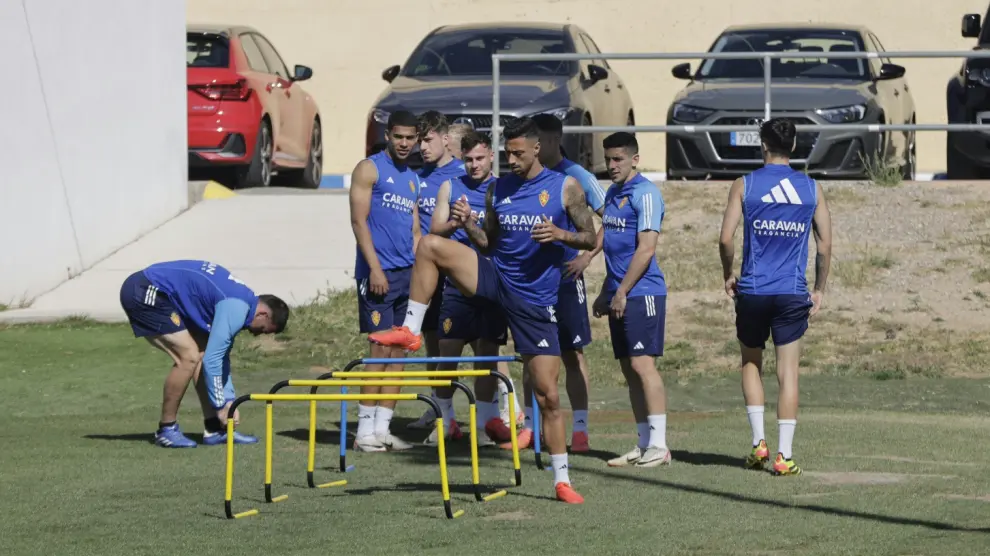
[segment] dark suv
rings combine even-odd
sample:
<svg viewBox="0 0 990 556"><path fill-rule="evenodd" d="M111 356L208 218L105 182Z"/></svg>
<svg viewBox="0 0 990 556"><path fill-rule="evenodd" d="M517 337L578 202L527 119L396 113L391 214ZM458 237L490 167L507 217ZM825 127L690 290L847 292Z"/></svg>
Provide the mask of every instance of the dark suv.
<svg viewBox="0 0 990 556"><path fill-rule="evenodd" d="M964 60L958 73L949 81L947 89L947 119L950 124L963 123L990 123L990 58L972 58ZM947 132L946 149L947 179L984 179L990 177L990 132L984 131ZM966 14L962 20L962 37L978 38L974 50L986 50L990 45L990 26L982 25L980 14ZM990 9L985 17L990 19Z"/></svg>

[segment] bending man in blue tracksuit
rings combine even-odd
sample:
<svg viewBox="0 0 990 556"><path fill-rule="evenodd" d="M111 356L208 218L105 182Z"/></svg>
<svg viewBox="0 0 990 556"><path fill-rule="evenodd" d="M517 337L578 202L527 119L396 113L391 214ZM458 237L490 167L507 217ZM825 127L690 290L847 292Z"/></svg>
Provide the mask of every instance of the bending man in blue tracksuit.
<svg viewBox="0 0 990 556"><path fill-rule="evenodd" d="M120 301L136 337L143 337L173 358L174 365L165 382L160 423L154 439L159 446L177 448L196 447L196 443L182 433L176 421L180 403L190 380L194 380L203 411L205 428L203 443L209 445L223 444L227 440L225 431L227 411L235 396L230 371L230 355L235 335L246 328L254 335L279 333L284 331L290 312L284 301L272 295L257 295L224 267L208 261L181 260L154 264L129 276L121 286ZM234 432L237 443L256 443L257 438Z"/></svg>

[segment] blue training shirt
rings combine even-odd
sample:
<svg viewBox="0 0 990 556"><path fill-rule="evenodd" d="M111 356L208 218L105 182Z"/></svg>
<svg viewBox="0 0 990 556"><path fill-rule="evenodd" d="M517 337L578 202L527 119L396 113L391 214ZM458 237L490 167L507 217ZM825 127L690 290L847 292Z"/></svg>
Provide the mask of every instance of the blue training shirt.
<svg viewBox="0 0 990 556"><path fill-rule="evenodd" d="M432 216L434 212L438 190L443 183L466 174L463 162L454 158L446 164L439 167L435 165L424 165L419 171L420 182L418 209L422 235L430 234Z"/></svg>
<svg viewBox="0 0 990 556"><path fill-rule="evenodd" d="M183 320L201 330L210 332L203 360L203 372L206 376L209 396L215 408L220 409L225 403L225 385L230 373L229 355L236 334L249 325L257 308L258 298L254 292L225 268L209 261L193 260L182 260L154 264L146 268L143 272L148 281L168 296ZM231 383L228 394L232 395L233 389Z"/></svg>
<svg viewBox="0 0 990 556"><path fill-rule="evenodd" d="M389 270L410 267L414 263L413 240L413 210L417 202L420 186L419 176L412 170L405 166L396 166L387 149L368 157L377 169L378 178L373 186L369 215L367 220L376 254L383 270ZM360 246L356 246L355 278L359 280L370 278L370 268L361 251Z"/></svg>
<svg viewBox="0 0 990 556"><path fill-rule="evenodd" d="M806 274L809 242L814 214L818 203L816 182L802 172L793 170L789 165L768 164L744 177L743 211L744 229L742 265L738 288L739 293L755 295L807 294Z"/></svg>
<svg viewBox="0 0 990 556"><path fill-rule="evenodd" d="M478 184L468 176L464 175L450 180L450 207L454 205L461 196L465 196L471 208L472 214L478 216L478 227L483 227L486 214L486 198L488 189L497 179L492 175L485 181ZM473 248L477 251L477 247L471 241L467 233L463 228L459 228L451 235L452 239Z"/></svg>
<svg viewBox="0 0 990 556"><path fill-rule="evenodd" d="M597 213L603 206L606 193L595 176L580 165L566 158L551 169L576 179L584 190L588 206ZM579 255L579 251L565 245L565 263L574 259ZM562 276L562 283L573 282L575 278ZM571 222L568 230L573 232L577 230Z"/></svg>
<svg viewBox="0 0 990 556"><path fill-rule="evenodd" d="M531 230L545 216L561 229L570 225L563 197L564 174L544 168L534 179L527 181L511 173L497 179L493 196L493 207L498 218L500 230L492 257L500 277L507 289L528 303L544 307L550 307L556 304L565 252L563 244L555 242L542 244L532 239Z"/></svg>
<svg viewBox="0 0 990 556"><path fill-rule="evenodd" d="M604 236L603 245L607 274L603 287L605 291L614 294L625 277L638 246L638 233L650 230L660 232L665 210L664 202L659 188L639 173L621 186L617 185L610 188L605 198L605 207L603 217ZM654 255L644 274L630 290L626 297L654 295L666 295L667 291L664 276Z"/></svg>

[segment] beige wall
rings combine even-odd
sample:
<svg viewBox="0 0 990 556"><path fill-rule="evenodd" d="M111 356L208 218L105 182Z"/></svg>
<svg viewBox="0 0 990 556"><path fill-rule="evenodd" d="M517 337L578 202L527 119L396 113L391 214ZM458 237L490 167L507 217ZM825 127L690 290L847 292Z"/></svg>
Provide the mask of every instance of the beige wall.
<svg viewBox="0 0 990 556"><path fill-rule="evenodd" d="M603 52L704 52L722 29L731 24L792 21L865 23L877 34L887 50L969 50L975 41L960 37L960 21L963 13L985 13L988 0L827 0L527 0L187 0L187 21L237 23L255 26L272 40L289 65L300 62L314 68L314 78L303 85L314 94L322 110L325 132L325 173L348 173L363 154L365 121L370 105L386 84L379 75L386 66L403 63L421 37L436 26L463 22L536 20L573 22L587 29ZM639 124L662 124L672 96L686 83L670 76L671 61L620 61L611 63L631 90ZM907 78L915 99L918 123L945 123L945 84L963 60L959 59L893 60L907 67ZM944 132L920 132L918 143L919 172L944 170ZM663 171L664 135L652 134L643 139L643 166Z"/></svg>

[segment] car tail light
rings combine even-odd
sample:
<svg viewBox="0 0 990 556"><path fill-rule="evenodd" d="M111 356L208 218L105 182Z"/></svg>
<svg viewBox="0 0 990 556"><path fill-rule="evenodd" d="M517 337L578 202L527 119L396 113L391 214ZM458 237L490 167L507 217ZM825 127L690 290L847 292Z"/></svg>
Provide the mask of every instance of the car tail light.
<svg viewBox="0 0 990 556"><path fill-rule="evenodd" d="M242 79L234 83L213 83L202 85L194 85L189 87L206 98L216 101L223 100L231 100L242 101L247 100L252 90L247 85L246 80Z"/></svg>

